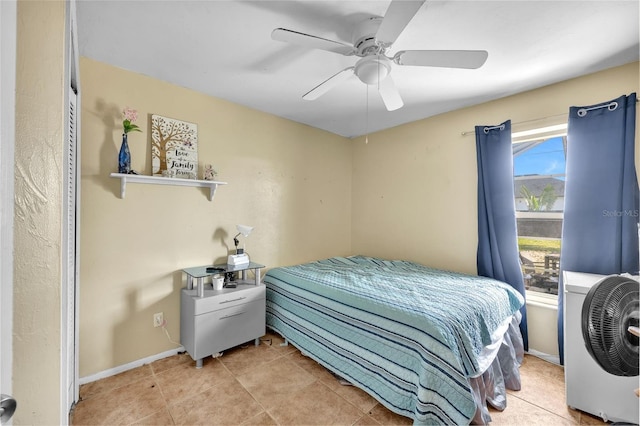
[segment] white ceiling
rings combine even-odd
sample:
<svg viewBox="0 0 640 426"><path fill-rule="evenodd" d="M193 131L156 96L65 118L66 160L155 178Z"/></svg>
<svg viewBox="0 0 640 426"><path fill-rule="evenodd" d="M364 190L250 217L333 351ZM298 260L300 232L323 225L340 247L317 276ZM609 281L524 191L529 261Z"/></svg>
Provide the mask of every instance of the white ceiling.
<svg viewBox="0 0 640 426"><path fill-rule="evenodd" d="M271 39L271 30L281 27L351 44L351 30L358 22L369 17L385 15L389 1L101 1L77 0L77 17L80 55L341 135L351 137L387 128L638 60L640 51L639 4L638 0L618 1L426 1L387 53L392 56L398 50L453 49L489 51L489 56L483 67L475 70L416 67L394 65L391 74L405 105L396 111L387 112L374 86L367 86L353 76L315 101L302 100L302 95L337 72L354 64L358 58L320 50L312 50Z"/></svg>

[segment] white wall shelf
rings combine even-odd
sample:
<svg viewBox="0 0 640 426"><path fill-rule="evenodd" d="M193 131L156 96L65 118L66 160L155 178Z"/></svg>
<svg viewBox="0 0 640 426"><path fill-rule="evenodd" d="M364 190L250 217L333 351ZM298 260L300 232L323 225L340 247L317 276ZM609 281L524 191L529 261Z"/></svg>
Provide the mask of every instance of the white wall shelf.
<svg viewBox="0 0 640 426"><path fill-rule="evenodd" d="M121 198L124 199L126 191L126 184L131 183L165 185L180 186L201 187L210 188L209 200L213 201L218 185L226 185L227 182L204 180L200 180L176 178L170 178L158 176L152 176L131 174L111 173L111 177L121 179Z"/></svg>

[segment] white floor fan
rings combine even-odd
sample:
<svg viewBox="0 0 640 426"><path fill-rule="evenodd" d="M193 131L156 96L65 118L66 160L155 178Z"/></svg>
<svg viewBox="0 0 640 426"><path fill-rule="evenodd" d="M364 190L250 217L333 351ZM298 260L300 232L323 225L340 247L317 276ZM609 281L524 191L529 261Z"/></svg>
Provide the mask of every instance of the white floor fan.
<svg viewBox="0 0 640 426"><path fill-rule="evenodd" d="M305 47L324 50L347 56L356 56L360 58L355 64L338 72L303 95L303 99L310 100L316 99L355 74L362 82L368 85L376 84L383 101L388 111L395 110L403 106L403 101L390 74L393 64L401 66L417 66L474 69L481 67L489 56L485 50L400 50L391 57L385 54L422 6L425 0L414 1L394 0L390 4L384 17L375 16L361 22L353 31L352 45L288 29L278 28L272 31L272 39L290 43Z"/></svg>

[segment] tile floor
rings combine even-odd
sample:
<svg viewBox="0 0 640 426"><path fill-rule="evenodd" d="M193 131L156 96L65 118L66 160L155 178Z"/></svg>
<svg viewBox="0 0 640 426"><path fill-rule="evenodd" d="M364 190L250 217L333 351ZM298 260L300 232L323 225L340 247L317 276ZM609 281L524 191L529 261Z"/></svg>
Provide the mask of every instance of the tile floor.
<svg viewBox="0 0 640 426"><path fill-rule="evenodd" d="M350 425L404 425L413 423L410 419L394 414L358 388L342 385L323 367L303 355L293 346L279 346L282 341L277 335L267 334L258 348L252 344L231 349L218 358L206 357L202 370L197 368L187 353L163 359L120 374L80 386L80 400L70 418L72 425L109 425L124 424L147 425ZM522 390L514 392L509 391L507 409L502 412L491 410L492 425L550 425L605 424L597 418L568 408L564 402L564 379L563 368L526 354L521 370Z"/></svg>

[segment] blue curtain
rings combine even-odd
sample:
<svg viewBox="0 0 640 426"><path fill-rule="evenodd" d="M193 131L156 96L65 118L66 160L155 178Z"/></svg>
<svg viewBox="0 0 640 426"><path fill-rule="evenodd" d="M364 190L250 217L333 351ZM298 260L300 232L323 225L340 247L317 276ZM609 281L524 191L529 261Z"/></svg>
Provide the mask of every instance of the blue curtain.
<svg viewBox="0 0 640 426"><path fill-rule="evenodd" d="M562 271L573 271L608 275L628 272L636 275L639 268L638 226L639 215L639 192L634 162L636 93L597 105L570 108L568 123L565 198L560 267ZM558 337L560 360L564 364L563 325L564 287L561 274L559 286Z"/></svg>
<svg viewBox="0 0 640 426"><path fill-rule="evenodd" d="M478 274L508 283L525 297L524 282L520 266L517 239L513 174L513 156L511 136L511 122L507 121L497 126L475 126L478 175L478 237L477 266ZM526 308L524 305L521 309L522 317L520 328L523 337L525 350L528 350L528 338Z"/></svg>

